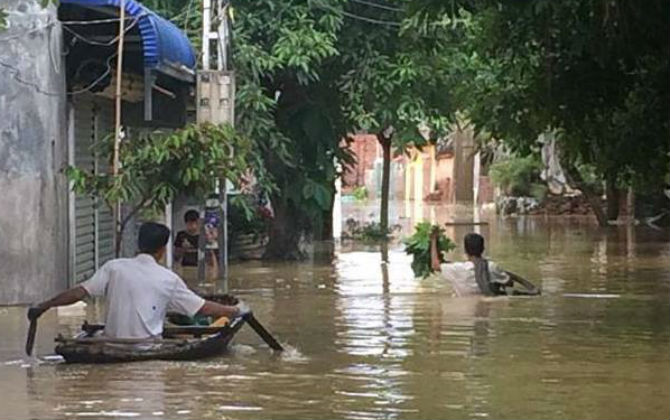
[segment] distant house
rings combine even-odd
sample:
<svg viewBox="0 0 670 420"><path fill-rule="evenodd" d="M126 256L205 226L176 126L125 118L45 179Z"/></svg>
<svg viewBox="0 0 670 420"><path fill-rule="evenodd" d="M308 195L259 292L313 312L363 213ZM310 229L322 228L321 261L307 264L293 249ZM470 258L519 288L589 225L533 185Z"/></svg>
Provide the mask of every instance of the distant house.
<svg viewBox="0 0 670 420"><path fill-rule="evenodd" d="M113 225L109 208L89 197L77 197L70 191L63 170L70 164L100 172L109 171L109 163L102 158L93 144L114 133L114 104L113 99L120 0L60 0L58 7L42 8L38 1L5 0L5 6L9 16L9 27L0 34L0 108L4 117L0 120L0 190L4 194L0 204L0 266L0 304L15 304L37 301L74 283L84 280L113 255ZM134 0L125 0L126 22L122 82L124 141L132 141L134 133L153 127L181 127L187 121L187 105L191 103L196 61L194 52L186 36L172 24Z"/></svg>
<svg viewBox="0 0 670 420"><path fill-rule="evenodd" d="M472 203L476 199L478 204L493 202L493 191L487 176L480 176L478 156L475 152L472 130L453 131L450 135L420 149L413 147L408 148L406 153L393 155L391 168L390 197L397 200L422 200L445 204L462 203ZM366 187L370 198L378 198L381 188L382 150L374 135L364 134L351 135L350 149L356 160L356 164L346 170L343 176L343 194L352 193L356 187Z"/></svg>

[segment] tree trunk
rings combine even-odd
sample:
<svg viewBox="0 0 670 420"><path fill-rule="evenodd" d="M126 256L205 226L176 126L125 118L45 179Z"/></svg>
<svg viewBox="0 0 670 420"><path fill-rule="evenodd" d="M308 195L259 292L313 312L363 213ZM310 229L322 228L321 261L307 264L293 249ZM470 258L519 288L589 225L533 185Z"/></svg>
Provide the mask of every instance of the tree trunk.
<svg viewBox="0 0 670 420"><path fill-rule="evenodd" d="M322 219L323 217L322 224L321 234L320 240L329 241L333 241L333 210L335 195L334 192L331 198L331 204L329 209L322 212Z"/></svg>
<svg viewBox="0 0 670 420"><path fill-rule="evenodd" d="M380 228L382 232L387 232L389 225L388 221L389 209L390 172L391 148L391 138L386 138L380 133L377 138L382 147L383 155L382 183L381 188L381 198L380 221Z"/></svg>
<svg viewBox="0 0 670 420"><path fill-rule="evenodd" d="M274 219L269 231L269 240L264 254L262 259L279 260L299 260L304 257L299 248L300 236L301 235L299 210L289 201L284 201L279 197L273 195L271 199L274 212Z"/></svg>
<svg viewBox="0 0 670 420"><path fill-rule="evenodd" d="M613 221L617 220L620 210L620 190L617 188L615 176L611 175L606 175L606 187L607 209L607 218L609 221Z"/></svg>
<svg viewBox="0 0 670 420"><path fill-rule="evenodd" d="M600 198L596 193L583 179L576 167L572 163L561 162L565 172L568 182L574 187L578 189L583 193L590 205L598 222L599 226L604 227L609 225L605 212L603 210Z"/></svg>

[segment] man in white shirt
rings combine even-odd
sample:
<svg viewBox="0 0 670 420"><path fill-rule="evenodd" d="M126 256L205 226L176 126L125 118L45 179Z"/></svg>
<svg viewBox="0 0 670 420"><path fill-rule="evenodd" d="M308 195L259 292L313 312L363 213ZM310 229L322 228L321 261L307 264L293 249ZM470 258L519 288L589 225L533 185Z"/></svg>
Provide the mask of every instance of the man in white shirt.
<svg viewBox="0 0 670 420"><path fill-rule="evenodd" d="M249 310L243 302L235 306L228 306L205 300L189 289L178 275L158 264L164 255L171 231L166 226L156 223L145 223L140 228L138 242L140 253L134 258L124 258L111 260L106 263L88 280L29 310L28 315L29 320L36 319L49 308L71 304L90 296L105 297L107 309L104 335L113 338L141 338L160 337L163 330L163 322L167 312L174 312L189 316L197 315L232 318L244 315Z"/></svg>
<svg viewBox="0 0 670 420"><path fill-rule="evenodd" d="M440 271L445 278L450 281L456 294L460 296L478 295L493 296L506 294L505 287L512 286L514 281L518 281L530 291L522 294L539 294L539 290L525 280L514 274L501 269L497 264L482 257L484 250L484 238L476 233L469 233L464 238L464 246L468 262L440 263L437 244L438 231L434 231L431 237L431 268L435 271Z"/></svg>

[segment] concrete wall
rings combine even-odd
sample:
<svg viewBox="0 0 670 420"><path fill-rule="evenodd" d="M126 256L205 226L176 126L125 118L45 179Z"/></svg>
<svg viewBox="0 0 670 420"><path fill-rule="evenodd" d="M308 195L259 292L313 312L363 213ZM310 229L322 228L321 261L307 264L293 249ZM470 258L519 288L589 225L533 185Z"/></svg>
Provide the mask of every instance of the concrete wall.
<svg viewBox="0 0 670 420"><path fill-rule="evenodd" d="M64 288L66 284L67 250L67 184L61 172L66 162L66 132L64 62L61 52L61 30L53 5L43 10L38 2L21 0L0 0L0 7L9 12L9 27L0 33L0 169L0 304L14 304L36 302Z"/></svg>
<svg viewBox="0 0 670 420"><path fill-rule="evenodd" d="M462 130L458 129L451 134L454 139L454 156L453 177L454 181L452 189L451 203L473 203L474 197L473 191L474 177L474 132L471 126Z"/></svg>

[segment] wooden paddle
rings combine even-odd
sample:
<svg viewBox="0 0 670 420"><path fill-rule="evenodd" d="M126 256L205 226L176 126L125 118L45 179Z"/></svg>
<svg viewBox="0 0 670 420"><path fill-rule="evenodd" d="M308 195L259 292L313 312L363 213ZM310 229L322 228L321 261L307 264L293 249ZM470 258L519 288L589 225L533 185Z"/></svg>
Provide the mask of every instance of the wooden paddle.
<svg viewBox="0 0 670 420"><path fill-rule="evenodd" d="M283 348L275 339L260 323L251 312L250 312L242 316L243 318L260 337L268 344L270 348L276 351L283 351Z"/></svg>
<svg viewBox="0 0 670 420"><path fill-rule="evenodd" d="M284 349L274 337L264 328L251 312L243 315L242 317L251 327L269 346L271 348L276 351L283 351ZM226 294L210 294L208 295L201 295L204 299L211 300L226 305L236 305L239 301L236 297Z"/></svg>
<svg viewBox="0 0 670 420"><path fill-rule="evenodd" d="M25 348L26 354L29 356L31 356L34 345L35 336L36 336L38 314L37 317L34 313L35 311L39 311L39 309L33 308L29 308L28 313L28 318L30 321Z"/></svg>
<svg viewBox="0 0 670 420"><path fill-rule="evenodd" d="M526 292L516 291L517 294L537 295L541 295L541 289L537 287L529 281L518 275L509 271L504 271L509 275L512 280L521 284L529 291Z"/></svg>

